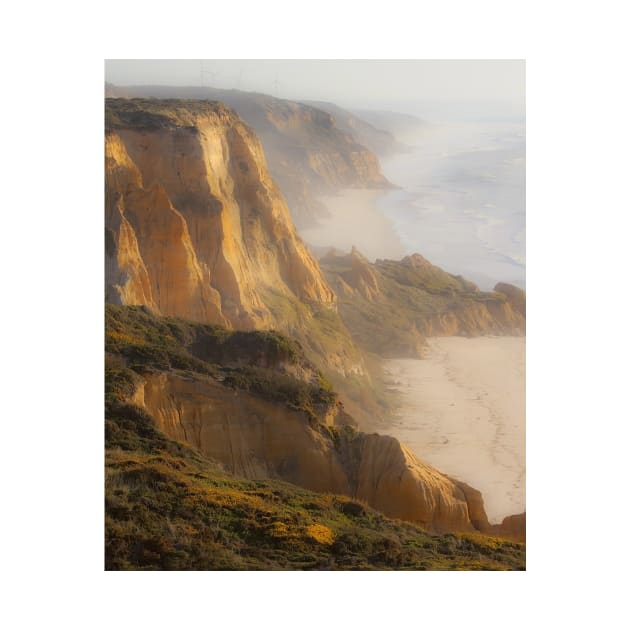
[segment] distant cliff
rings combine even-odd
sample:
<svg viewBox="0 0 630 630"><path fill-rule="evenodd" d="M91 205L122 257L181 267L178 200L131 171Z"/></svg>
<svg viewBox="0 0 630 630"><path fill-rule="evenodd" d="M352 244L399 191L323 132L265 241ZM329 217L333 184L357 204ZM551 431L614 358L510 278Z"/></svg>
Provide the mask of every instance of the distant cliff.
<svg viewBox="0 0 630 630"><path fill-rule="evenodd" d="M330 284L337 294L339 313L359 346L368 351L384 357L422 357L427 337L459 335L472 336L488 334L525 334L525 291L504 283L497 284L494 292L482 292L471 282L448 273L416 254L398 261L381 260L371 263L354 248L349 255L331 251L320 259L320 264Z"/></svg>
<svg viewBox="0 0 630 630"><path fill-rule="evenodd" d="M343 131L351 135L361 144L380 157L384 157L399 152L407 150L407 147L396 139L393 134L385 130L385 127L379 128L369 122L362 116L355 114L332 103L319 101L305 101L306 104L329 113L333 118L336 126Z"/></svg>
<svg viewBox="0 0 630 630"><path fill-rule="evenodd" d="M106 87L109 95L124 97L151 97L163 99L209 99L223 102L235 110L240 117L257 132L264 147L272 177L277 181L285 196L294 222L299 228L312 223L326 212L318 197L344 188L361 187L387 187L391 185L381 173L378 158L357 140L355 134L342 121L341 126L335 121L344 119L312 106L263 94L203 87L137 86L116 87L111 85ZM381 132L382 139L387 137L386 132Z"/></svg>

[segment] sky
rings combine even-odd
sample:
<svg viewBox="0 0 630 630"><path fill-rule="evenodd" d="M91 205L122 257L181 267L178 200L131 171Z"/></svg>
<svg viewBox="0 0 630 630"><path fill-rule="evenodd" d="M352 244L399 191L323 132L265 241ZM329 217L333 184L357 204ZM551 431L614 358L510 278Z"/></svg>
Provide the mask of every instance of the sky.
<svg viewBox="0 0 630 630"><path fill-rule="evenodd" d="M516 113L525 113L525 60L105 60L106 81L119 85L159 84L166 85L203 85L263 92L284 98L299 100L323 100L354 107L379 108L385 106L405 104L430 103L468 103L479 105L493 103Z"/></svg>

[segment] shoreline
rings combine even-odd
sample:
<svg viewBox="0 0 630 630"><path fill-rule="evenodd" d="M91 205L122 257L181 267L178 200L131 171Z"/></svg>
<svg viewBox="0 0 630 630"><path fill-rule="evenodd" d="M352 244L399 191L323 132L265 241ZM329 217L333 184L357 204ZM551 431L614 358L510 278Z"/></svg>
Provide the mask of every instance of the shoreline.
<svg viewBox="0 0 630 630"><path fill-rule="evenodd" d="M429 353L427 359L396 359L384 361L383 366L390 390L397 393L399 404L393 423L379 429L397 438L420 458L444 473L467 483L481 491L490 523L500 523L505 516L525 512L525 337L489 337L445 337L429 339Z"/></svg>

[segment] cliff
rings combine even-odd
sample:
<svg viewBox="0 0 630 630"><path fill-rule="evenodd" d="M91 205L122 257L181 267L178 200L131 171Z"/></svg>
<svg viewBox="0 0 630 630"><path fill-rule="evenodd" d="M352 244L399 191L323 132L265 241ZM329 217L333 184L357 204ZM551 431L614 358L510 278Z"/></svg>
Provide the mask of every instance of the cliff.
<svg viewBox="0 0 630 630"><path fill-rule="evenodd" d="M252 479L281 479L311 490L341 494L366 503L389 516L414 522L431 531L486 531L488 526L480 494L419 460L394 438L358 432L327 382L303 354L299 345L276 334L259 332L242 333L155 316L147 309L109 306L107 310L106 346L108 366L109 391L146 410L161 433L176 441L189 444L210 460L220 463L229 473Z"/></svg>
<svg viewBox="0 0 630 630"><path fill-rule="evenodd" d="M422 357L427 337L459 335L471 336L489 334L525 334L525 292L508 284L498 284L494 292L482 292L472 283L459 276L454 276L435 266L418 254L406 257L400 261L381 260L371 263L354 248L349 255L331 251L320 259L320 264L330 284L337 293L339 313L359 347L383 357Z"/></svg>
<svg viewBox="0 0 630 630"><path fill-rule="evenodd" d="M146 376L136 396L164 434L173 439L191 444L204 455L223 464L226 470L235 475L252 479L281 479L314 491L341 494L363 501L387 516L415 522L430 531L474 531L466 495L460 487L435 469L420 461L393 437L359 433L347 443L337 444L339 431L321 431L306 414L211 381L162 374ZM329 413L316 418L322 424L332 417Z"/></svg>
<svg viewBox="0 0 630 630"><path fill-rule="evenodd" d="M397 141L393 134L370 123L362 117L355 114L332 103L319 101L306 101L305 104L329 113L333 118L338 128L355 138L357 142L366 147L376 155L382 157L406 150L406 146Z"/></svg>
<svg viewBox="0 0 630 630"><path fill-rule="evenodd" d="M106 300L110 303L144 305L159 313L241 329L278 328L300 339L309 353L340 374L363 373L362 362L336 312L336 298L312 256L296 232L283 197L267 169L263 149L256 135L237 115L220 103L131 99L107 99L105 152Z"/></svg>
<svg viewBox="0 0 630 630"><path fill-rule="evenodd" d="M349 132L351 127L336 124L340 118L313 106L263 94L202 87L142 86L108 87L110 94L123 97L149 97L163 99L209 99L223 102L233 109L260 136L268 161L271 175L278 183L286 198L295 224L299 227L311 224L327 212L317 197L345 188L386 187L390 185L381 173L378 158ZM377 129L371 136L379 134Z"/></svg>

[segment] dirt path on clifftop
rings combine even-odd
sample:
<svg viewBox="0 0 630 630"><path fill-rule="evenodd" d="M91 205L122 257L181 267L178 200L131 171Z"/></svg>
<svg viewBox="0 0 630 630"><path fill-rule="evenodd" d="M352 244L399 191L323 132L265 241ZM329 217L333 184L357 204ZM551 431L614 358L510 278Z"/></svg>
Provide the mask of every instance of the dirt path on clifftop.
<svg viewBox="0 0 630 630"><path fill-rule="evenodd" d="M404 359L386 361L384 367L389 386L400 393L400 408L395 423L385 430L406 444L421 458L445 473L456 477L480 490L483 494L487 513L491 522L499 522L507 515L523 512L525 508L525 337L485 337L473 338L451 337L431 339L429 358L425 360Z"/></svg>

